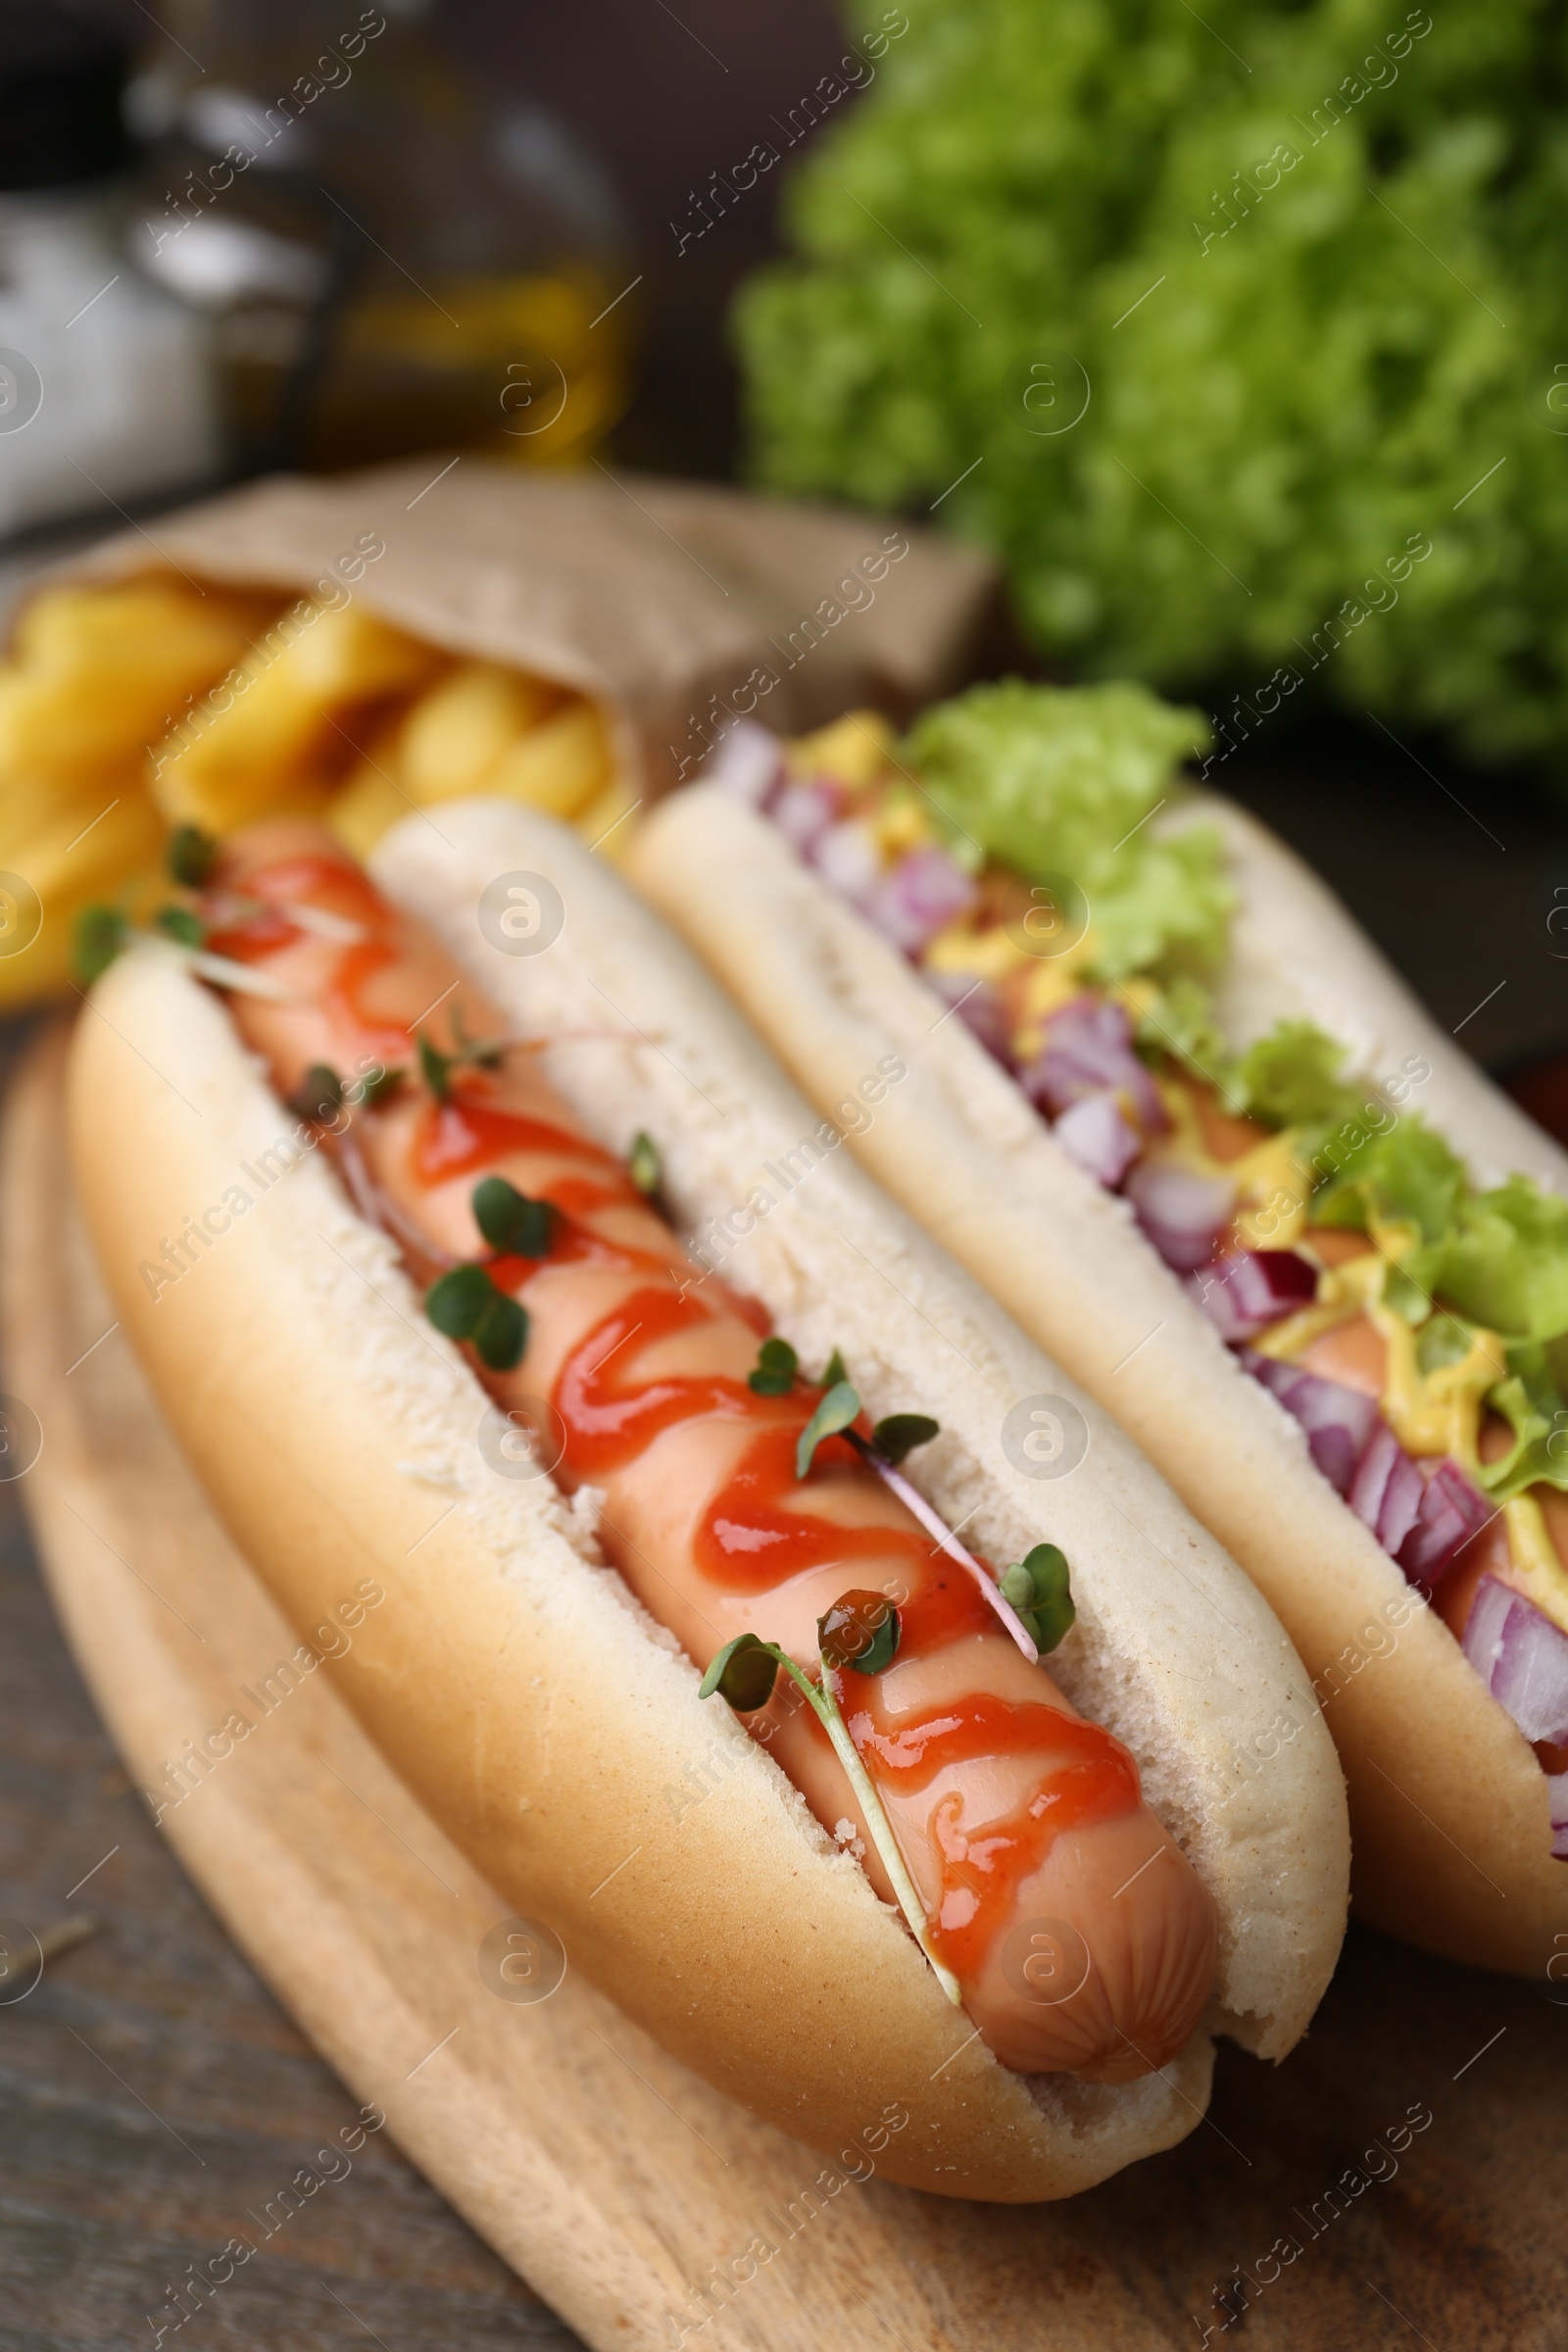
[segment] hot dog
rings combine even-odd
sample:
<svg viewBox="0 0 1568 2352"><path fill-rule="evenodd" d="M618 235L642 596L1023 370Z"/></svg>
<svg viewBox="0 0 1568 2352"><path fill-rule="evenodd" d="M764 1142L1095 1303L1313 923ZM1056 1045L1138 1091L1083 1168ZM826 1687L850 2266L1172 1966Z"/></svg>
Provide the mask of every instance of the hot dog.
<svg viewBox="0 0 1568 2352"><path fill-rule="evenodd" d="M1312 1736L1251 1807L1293 1806L1301 1860L1218 1861L1243 1818L1216 1754L1175 1772L1183 1838L1148 1802L1131 1746L1070 1698L1033 1655L1042 1613L1018 1616L896 1467L897 1446L859 1404L891 1377L910 1410L941 1401L912 1442L955 1447L951 1381L841 1309L819 1379L803 1371L830 1303L760 1262L756 1282L705 1280L606 1133L642 1101L675 1199L687 1130L721 1169L709 1105L719 1086L731 1120L754 1087L796 1119L806 1115L626 893L548 821L482 808L443 815L460 847L442 861L394 837L382 854L387 893L311 827L261 826L222 845L182 904L181 948L144 947L113 966L78 1040L74 1094L79 1178L106 1271L177 1428L244 1543L296 1607L330 1574L331 1541L301 1547L297 1512L236 1456L218 1389L308 1478L287 1358L314 1278L276 1195L175 1277L125 1248L135 1215L176 1196L191 1107L287 1105L316 1189L336 1188L354 1261L378 1241L401 1269L353 1302L358 1326L398 1318L467 1413L546 1441L551 1478L511 1487L558 1529L570 1499L580 1548L590 1529L655 1660L690 1660L678 1696L709 1738L727 1707L821 1828L793 1815L790 1867L764 1856L770 1933L813 1864L854 1882L857 1926L874 1935L937 2043L903 2176L968 2194L1056 2194L1104 2169L1109 2141L1163 2144L1210 2027L1223 2013L1256 2046L1288 2046L1332 1957L1339 1846L1332 1764ZM828 2145L849 2100L798 2047L822 1986L780 2029L769 2009L801 2000L800 1952L750 1962L738 1984L679 1990L711 1947L644 1870L637 1925L619 1910L554 1817L518 1845L511 1810L543 1804L537 1756L520 1789L473 1758L537 1684L567 1720L547 1738L595 1780L614 1746L572 1690L493 1651L474 1616L406 1592L403 1630L383 1659L358 1644L356 1699L395 1761L506 1892L528 1898L636 2016L772 2119ZM1108 1479L1201 1571L1192 1656L1229 1617L1247 1652L1246 1721L1278 1704L1293 1670L1267 1613L1106 1430ZM554 876L568 933L536 958L487 951L489 990L475 984L474 903L524 857ZM820 1212L897 1226L931 1304L981 1333L1000 1320L845 1171L833 1169ZM354 1447L386 1450L381 1412L417 1464L416 1413L380 1403L361 1328L331 1343ZM618 1789L625 1860L682 1844L636 1783ZM825 1990L852 2041L877 2035L842 1951ZM435 1705L417 1671L434 1639L480 1687ZM1049 2113L1072 2077L1107 2144L1088 2152ZM953 2096L929 2079L971 2032L988 2056ZM636 946L639 1001L627 1007L603 940ZM129 1154L103 1153L105 1096L119 1097ZM909 2074L907 2013L881 2058L886 2081ZM1238 1940L1240 1887L1273 1924ZM1056 1376L1027 1350L1010 1371L1041 1389ZM1097 1570L1073 1563L1080 1611L1093 1611ZM968 2014L942 2037L943 1985ZM568 1551L564 1610L588 1570ZM801 1922L808 1947L822 1890L810 1887ZM696 1106L670 1119L667 1073ZM149 1096L141 1052L173 1082Z"/></svg>
<svg viewBox="0 0 1568 2352"><path fill-rule="evenodd" d="M801 1082L827 1107L867 1055L905 1054L912 1075L881 1116L849 1139L865 1163L1120 1420L1273 1601L1302 1657L1348 1768L1360 1910L1374 1922L1460 1958L1536 1974L1549 1966L1568 1924L1568 1416L1554 1343L1568 1328L1568 1159L1467 1064L1313 878L1252 821L1175 772L1201 726L1131 688L1049 690L1011 682L937 707L902 746L868 713L787 751L755 729L726 745L717 777L657 809L633 851L634 875L699 947Z"/></svg>

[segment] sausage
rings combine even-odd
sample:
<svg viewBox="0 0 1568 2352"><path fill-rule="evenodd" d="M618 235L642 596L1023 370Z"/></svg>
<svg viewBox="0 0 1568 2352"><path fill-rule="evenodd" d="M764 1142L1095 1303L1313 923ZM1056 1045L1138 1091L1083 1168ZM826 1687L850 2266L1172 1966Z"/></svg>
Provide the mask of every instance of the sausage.
<svg viewBox="0 0 1568 2352"><path fill-rule="evenodd" d="M925 1910L930 1946L957 1976L970 2017L999 2060L1024 2073L1069 2071L1094 2082L1128 2082L1170 2061L1202 2018L1217 1952L1213 1904L1183 1853L1143 1800L1134 1759L1108 1733L1079 1716L1045 1670L1022 1657L977 1591L841 1437L825 1441L805 1483L794 1478L795 1442L822 1392L808 1383L767 1397L748 1387L767 1318L710 1277L699 1283L675 1236L616 1160L583 1134L525 1048L503 1045L504 1024L427 936L386 902L325 833L273 822L226 843L203 901L210 950L263 969L289 991L287 1002L232 993L231 1015L286 1099L318 1064L344 1075L375 1066L403 1072L395 1091L329 1120L345 1163L423 1281L455 1261L490 1257L470 1203L479 1179L496 1174L554 1210L545 1254L491 1258L492 1280L527 1311L526 1349L513 1371L473 1367L502 1409L545 1398L560 1416L565 1449L553 1474L563 1490L595 1489L604 1554L701 1668L736 1634L752 1630L815 1668L818 1619L849 1590L884 1595L899 1607L900 1649L880 1675L829 1668L851 1735L885 1807ZM852 1845L884 1901L894 1892L850 1786L815 1714L783 1677L768 1704L748 1719L828 1831ZM432 1094L418 1040L456 1059Z"/></svg>

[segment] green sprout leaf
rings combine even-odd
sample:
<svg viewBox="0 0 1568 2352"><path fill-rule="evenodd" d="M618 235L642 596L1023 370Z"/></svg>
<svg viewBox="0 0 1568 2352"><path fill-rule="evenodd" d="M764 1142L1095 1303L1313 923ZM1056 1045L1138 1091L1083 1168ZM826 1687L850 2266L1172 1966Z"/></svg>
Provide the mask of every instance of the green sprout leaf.
<svg viewBox="0 0 1568 2352"><path fill-rule="evenodd" d="M733 1639L717 1652L703 1677L698 1695L705 1700L716 1692L738 1713L753 1713L768 1702L776 1683L780 1661L774 1649L749 1631Z"/></svg>
<svg viewBox="0 0 1568 2352"><path fill-rule="evenodd" d="M504 1178L493 1175L482 1180L472 1191L470 1205L480 1232L486 1242L499 1252L537 1258L547 1254L551 1247L556 1212L551 1202L529 1199Z"/></svg>
<svg viewBox="0 0 1568 2352"><path fill-rule="evenodd" d="M1021 1562L1008 1567L999 1580L1002 1594L1019 1614L1042 1655L1057 1647L1075 1621L1076 1610L1071 1596L1068 1563L1060 1548L1051 1543L1035 1546Z"/></svg>
<svg viewBox="0 0 1568 2352"><path fill-rule="evenodd" d="M406 1068L380 1066L356 1082L355 1091L360 1102L370 1107L376 1107L396 1094L402 1087L408 1075Z"/></svg>
<svg viewBox="0 0 1568 2352"><path fill-rule="evenodd" d="M765 1695L770 1693L779 1669L793 1682L823 1726L858 1802L865 1826L887 1872L909 1929L954 2006L962 2005L959 1982L932 1950L924 1912L888 1816L846 1725L837 1700L826 1680L815 1684L778 1644L762 1642L757 1635L745 1632L718 1651L703 1678L699 1695L706 1698L720 1690L737 1712L751 1712L764 1700L753 1694L760 1688L762 1671L758 1652L772 1663Z"/></svg>
<svg viewBox="0 0 1568 2352"><path fill-rule="evenodd" d="M519 1302L497 1290L485 1266L466 1262L440 1277L425 1294L425 1313L435 1328L454 1340L470 1342L490 1370L512 1370L519 1361L526 1348L529 1316Z"/></svg>
<svg viewBox="0 0 1568 2352"><path fill-rule="evenodd" d="M840 1349L836 1346L822 1374L821 1386L826 1390L834 1387L848 1379L847 1369Z"/></svg>
<svg viewBox="0 0 1568 2352"><path fill-rule="evenodd" d="M528 1311L514 1298L492 1287L491 1301L473 1335L473 1347L487 1367L496 1371L511 1371L520 1361L526 1348L528 1332Z"/></svg>
<svg viewBox="0 0 1568 2352"><path fill-rule="evenodd" d="M872 1446L885 1461L896 1467L911 1450L932 1441L940 1432L940 1424L931 1417L916 1413L900 1413L885 1417L875 1425L872 1435Z"/></svg>
<svg viewBox="0 0 1568 2352"><path fill-rule="evenodd" d="M427 1088L437 1102L444 1103L450 1100L452 1070L459 1057L441 1053L429 1038L421 1034L417 1040L420 1070Z"/></svg>
<svg viewBox="0 0 1568 2352"><path fill-rule="evenodd" d="M474 1263L464 1263L441 1276L426 1292L424 1303L426 1315L436 1329L456 1341L473 1340L497 1295L486 1268Z"/></svg>
<svg viewBox="0 0 1568 2352"><path fill-rule="evenodd" d="M188 888L200 888L208 878L218 854L218 843L194 825L182 824L174 829L166 847L166 867L172 879Z"/></svg>
<svg viewBox="0 0 1568 2352"><path fill-rule="evenodd" d="M757 1365L748 1377L748 1386L760 1396L780 1396L789 1394L793 1388L798 1370L798 1354L786 1340L772 1336L760 1345Z"/></svg>
<svg viewBox="0 0 1568 2352"><path fill-rule="evenodd" d="M318 1063L308 1067L299 1085L288 1099L288 1104L302 1119L324 1124L331 1120L343 1104L344 1089L342 1080L329 1065Z"/></svg>
<svg viewBox="0 0 1568 2352"><path fill-rule="evenodd" d="M190 909L171 904L159 909L154 918L156 928L164 935L186 947L199 948L204 944L205 928L199 917Z"/></svg>
<svg viewBox="0 0 1568 2352"><path fill-rule="evenodd" d="M662 1187L663 1174L662 1157L657 1146L646 1131L639 1131L633 1141L628 1157L628 1169L634 1184L646 1196L651 1198L657 1195Z"/></svg>
<svg viewBox="0 0 1568 2352"><path fill-rule="evenodd" d="M883 1673L898 1651L903 1628L897 1606L882 1593L862 1589L846 1592L817 1621L819 1651L824 1665L836 1669L851 1668L864 1676Z"/></svg>
<svg viewBox="0 0 1568 2352"><path fill-rule="evenodd" d="M107 969L125 946L129 933L127 919L116 908L100 904L83 906L75 916L72 969L81 986L89 986Z"/></svg>
<svg viewBox="0 0 1568 2352"><path fill-rule="evenodd" d="M798 1445L795 1469L797 1480L804 1481L810 1469L818 1446L827 1438L848 1428L861 1411L858 1391L846 1380L840 1379L824 1395L805 1428Z"/></svg>

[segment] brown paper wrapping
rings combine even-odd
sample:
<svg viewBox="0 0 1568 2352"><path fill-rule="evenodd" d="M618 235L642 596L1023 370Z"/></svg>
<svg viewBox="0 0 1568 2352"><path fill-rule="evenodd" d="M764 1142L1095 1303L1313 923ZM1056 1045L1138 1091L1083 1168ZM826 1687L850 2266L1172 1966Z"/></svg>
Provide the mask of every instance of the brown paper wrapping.
<svg viewBox="0 0 1568 2352"><path fill-rule="evenodd" d="M271 478L121 534L64 568L75 577L114 576L168 564L193 578L357 599L387 620L445 649L518 666L583 692L603 705L635 788L651 798L692 772L730 716L754 715L779 732L805 732L862 703L899 717L964 681L997 598L996 575L988 557L888 517L768 501L724 488L595 471L532 475L468 458L429 458L332 479Z"/></svg>

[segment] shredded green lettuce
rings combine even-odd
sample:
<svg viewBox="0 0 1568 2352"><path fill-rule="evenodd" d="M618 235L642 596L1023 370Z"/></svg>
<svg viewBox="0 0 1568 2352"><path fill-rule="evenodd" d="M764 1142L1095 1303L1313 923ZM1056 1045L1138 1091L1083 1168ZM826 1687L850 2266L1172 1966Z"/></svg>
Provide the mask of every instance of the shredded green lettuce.
<svg viewBox="0 0 1568 2352"><path fill-rule="evenodd" d="M1514 1429L1514 1445L1506 1455L1481 1469L1481 1486L1500 1505L1539 1482L1568 1490L1568 1416L1544 1346L1528 1344L1509 1349L1510 1376L1491 1392L1488 1401Z"/></svg>
<svg viewBox="0 0 1568 2352"><path fill-rule="evenodd" d="M1367 1230L1370 1224L1413 1226L1419 1244L1436 1244L1450 1232L1458 1215L1465 1188L1464 1167L1450 1148L1413 1113L1395 1120L1389 1113L1390 1123L1374 1131L1362 1122L1351 1122L1352 1134L1330 1136L1320 1149L1319 1159L1339 1169L1314 1199L1312 1216L1320 1224ZM1429 1291L1435 1286L1413 1259L1408 1270ZM1455 1303L1468 1312L1468 1301L1455 1298ZM1486 1323L1490 1318L1478 1311L1475 1318Z"/></svg>
<svg viewBox="0 0 1568 2352"><path fill-rule="evenodd" d="M1170 797L1176 764L1209 741L1207 722L1197 712L1172 708L1133 683L1058 689L1012 679L982 686L928 710L916 723L903 752L954 833L1019 873L1065 875L1087 898L1098 974L1116 979L1168 959L1212 966L1223 956L1234 899L1222 838L1213 828L1195 828L1172 838L1152 833L1147 822Z"/></svg>
<svg viewBox="0 0 1568 2352"><path fill-rule="evenodd" d="M1234 1089L1250 1114L1276 1129L1321 1124L1349 1117L1363 1101L1365 1089L1358 1093L1341 1083L1338 1074L1346 1058L1346 1050L1309 1020L1284 1020L1245 1051L1236 1063Z"/></svg>
<svg viewBox="0 0 1568 2352"><path fill-rule="evenodd" d="M1459 1199L1450 1219L1409 1262L1409 1272L1431 1292L1440 1293L1462 1313L1510 1339L1544 1343L1568 1331L1568 1200L1544 1193L1525 1177L1514 1176L1493 1192Z"/></svg>

